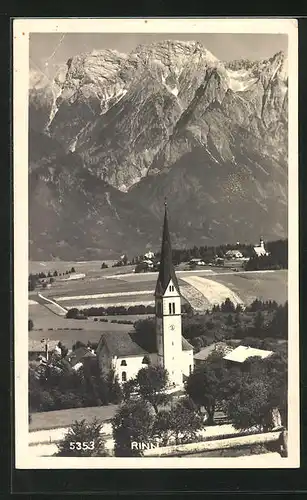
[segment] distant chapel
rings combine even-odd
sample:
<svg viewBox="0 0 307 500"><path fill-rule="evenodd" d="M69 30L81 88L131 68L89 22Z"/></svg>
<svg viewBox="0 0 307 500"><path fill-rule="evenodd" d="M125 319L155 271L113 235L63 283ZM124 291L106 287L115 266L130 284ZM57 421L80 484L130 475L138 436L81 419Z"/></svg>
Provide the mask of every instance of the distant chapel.
<svg viewBox="0 0 307 500"><path fill-rule="evenodd" d="M182 335L181 295L179 286L172 261L172 251L168 223L167 205L165 203L165 209L161 252L160 267L155 292L155 341L152 348L145 347L135 340L133 333L106 333L102 335L97 348L97 355L101 371L107 371L113 369L118 377L119 382L123 383L136 376L139 370L149 364L163 366L168 372L170 387L182 387L184 379L193 371L193 347L186 341Z"/></svg>

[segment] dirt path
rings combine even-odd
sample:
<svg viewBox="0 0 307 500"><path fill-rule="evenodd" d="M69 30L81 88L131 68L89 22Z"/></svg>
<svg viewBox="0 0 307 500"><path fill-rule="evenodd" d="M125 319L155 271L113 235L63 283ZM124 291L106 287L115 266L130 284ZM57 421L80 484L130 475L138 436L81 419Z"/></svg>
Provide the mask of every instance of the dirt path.
<svg viewBox="0 0 307 500"><path fill-rule="evenodd" d="M204 305L204 311L208 308L212 307L216 304L219 304L223 302L228 298L233 302L235 306L239 304L244 304L240 297L229 288L222 284L204 277L194 276L189 276L185 277L181 276L181 279L193 287L200 292L203 297ZM191 303L192 307L194 305Z"/></svg>

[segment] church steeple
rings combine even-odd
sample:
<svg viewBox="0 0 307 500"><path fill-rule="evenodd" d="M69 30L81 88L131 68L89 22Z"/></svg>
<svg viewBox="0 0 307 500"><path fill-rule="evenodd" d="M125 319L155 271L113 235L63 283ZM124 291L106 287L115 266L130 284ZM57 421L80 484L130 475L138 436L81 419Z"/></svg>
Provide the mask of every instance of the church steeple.
<svg viewBox="0 0 307 500"><path fill-rule="evenodd" d="M167 204L166 199L164 203L165 207L163 230L162 238L161 253L159 273L155 291L155 296L163 296L166 290L168 285L171 280L178 293L180 294L179 286L172 261L172 250L170 237L168 223L168 219Z"/></svg>

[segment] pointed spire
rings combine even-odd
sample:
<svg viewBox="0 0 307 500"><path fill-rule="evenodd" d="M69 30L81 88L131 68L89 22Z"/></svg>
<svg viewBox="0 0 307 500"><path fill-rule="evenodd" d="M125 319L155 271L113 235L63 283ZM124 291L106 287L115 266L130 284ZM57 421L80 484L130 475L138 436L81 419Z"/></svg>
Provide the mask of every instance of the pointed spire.
<svg viewBox="0 0 307 500"><path fill-rule="evenodd" d="M163 229L161 251L160 265L158 278L155 293L155 295L163 295L171 279L176 289L180 293L179 287L172 260L172 250L169 231L168 225L168 221L167 202L165 197L164 205L165 209Z"/></svg>

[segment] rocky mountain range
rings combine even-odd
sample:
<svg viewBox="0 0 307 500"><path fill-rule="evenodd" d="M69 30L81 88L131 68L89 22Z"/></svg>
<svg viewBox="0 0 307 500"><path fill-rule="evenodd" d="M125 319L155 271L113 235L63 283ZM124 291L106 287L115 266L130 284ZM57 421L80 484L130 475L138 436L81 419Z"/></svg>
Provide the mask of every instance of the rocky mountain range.
<svg viewBox="0 0 307 500"><path fill-rule="evenodd" d="M254 61L241 60L230 62L220 61L198 42L163 41L139 46L129 55L106 49L75 56L59 67L54 79L34 68L30 68L29 99L29 144L30 256L33 260L114 258L125 251L130 257L148 248L159 249L164 197L168 200L173 246L209 245L240 240L244 242L257 241L261 234L266 239L284 238L287 234L287 194L288 90L287 57L281 52L266 60Z"/></svg>

